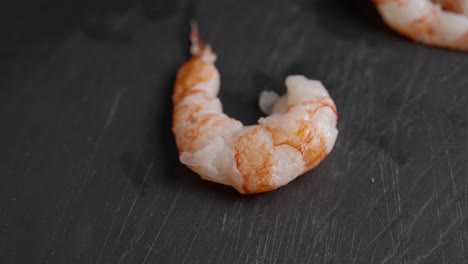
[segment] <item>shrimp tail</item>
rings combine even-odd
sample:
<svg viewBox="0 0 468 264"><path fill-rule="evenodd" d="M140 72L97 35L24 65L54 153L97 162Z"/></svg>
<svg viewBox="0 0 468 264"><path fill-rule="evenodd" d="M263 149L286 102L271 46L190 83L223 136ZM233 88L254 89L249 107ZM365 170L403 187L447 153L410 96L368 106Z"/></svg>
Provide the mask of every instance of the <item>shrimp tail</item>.
<svg viewBox="0 0 468 264"><path fill-rule="evenodd" d="M191 26L190 35L191 46L190 47L190 52L192 56L202 55L203 60L207 62L214 63L216 59L216 55L213 52L210 45L203 42L199 35L198 26L196 22L197 21L191 21L190 26Z"/></svg>
<svg viewBox="0 0 468 264"><path fill-rule="evenodd" d="M191 54L194 56L200 53L200 52L205 46L204 42L201 39L199 35L198 27L196 21L191 21L190 26L191 26L190 35L191 46L190 49Z"/></svg>

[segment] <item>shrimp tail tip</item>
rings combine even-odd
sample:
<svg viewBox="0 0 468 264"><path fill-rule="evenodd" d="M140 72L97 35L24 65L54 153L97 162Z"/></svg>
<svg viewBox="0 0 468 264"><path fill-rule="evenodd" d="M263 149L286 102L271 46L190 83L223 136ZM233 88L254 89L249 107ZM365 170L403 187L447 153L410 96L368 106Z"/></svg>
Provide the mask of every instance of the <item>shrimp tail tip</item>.
<svg viewBox="0 0 468 264"><path fill-rule="evenodd" d="M190 51L192 55L197 55L205 46L205 45L202 40L201 40L199 35L198 26L195 20L192 20L190 23L191 30L190 31L190 38L191 44Z"/></svg>
<svg viewBox="0 0 468 264"><path fill-rule="evenodd" d="M190 37L192 41L193 39L198 37L199 33L198 35L198 26L196 21L195 20L191 20L190 23Z"/></svg>

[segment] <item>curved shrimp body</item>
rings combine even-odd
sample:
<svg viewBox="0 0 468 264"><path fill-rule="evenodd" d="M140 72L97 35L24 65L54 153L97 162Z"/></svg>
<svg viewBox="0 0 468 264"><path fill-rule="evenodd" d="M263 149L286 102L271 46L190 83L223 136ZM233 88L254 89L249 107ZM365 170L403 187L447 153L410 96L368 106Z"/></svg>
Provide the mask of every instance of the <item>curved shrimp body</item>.
<svg viewBox="0 0 468 264"><path fill-rule="evenodd" d="M396 31L415 41L429 45L459 50L464 51L468 51L468 17L462 14L468 14L468 1L464 0L441 0L440 3L434 3L429 0L373 0L373 1L386 24Z"/></svg>
<svg viewBox="0 0 468 264"><path fill-rule="evenodd" d="M174 85L173 98L174 107L173 118L173 128L181 162L189 167L204 179L232 186L241 193L249 194L270 191L286 184L298 176L315 167L333 148L338 132L336 128L337 116L336 108L326 89L317 81L309 80L302 76L290 76L286 78L287 94L280 97L273 95L275 100L271 115L260 119L258 125L244 126L238 121L229 117L222 112L222 105L217 96L220 83L219 73L214 65L216 57L209 46L204 44L199 40L196 28L192 26L192 58L180 68ZM263 94L261 102L269 95Z"/></svg>

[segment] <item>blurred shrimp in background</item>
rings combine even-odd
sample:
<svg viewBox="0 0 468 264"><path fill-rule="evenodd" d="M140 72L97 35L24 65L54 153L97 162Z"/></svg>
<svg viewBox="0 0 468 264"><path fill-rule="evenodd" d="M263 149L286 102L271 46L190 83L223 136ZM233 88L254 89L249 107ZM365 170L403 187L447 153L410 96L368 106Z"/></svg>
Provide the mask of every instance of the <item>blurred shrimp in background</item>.
<svg viewBox="0 0 468 264"><path fill-rule="evenodd" d="M468 16L468 0L440 0L436 1L424 0L372 0L376 6L386 24L394 30L411 39L428 45L435 46L463 51L468 51Z"/></svg>

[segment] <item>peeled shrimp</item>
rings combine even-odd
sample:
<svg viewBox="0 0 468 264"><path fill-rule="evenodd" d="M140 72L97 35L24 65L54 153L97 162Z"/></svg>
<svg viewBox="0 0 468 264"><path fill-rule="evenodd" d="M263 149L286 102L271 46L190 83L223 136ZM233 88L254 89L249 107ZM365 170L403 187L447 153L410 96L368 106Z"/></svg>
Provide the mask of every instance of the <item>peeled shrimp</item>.
<svg viewBox="0 0 468 264"><path fill-rule="evenodd" d="M286 78L287 94L279 96L271 92L263 92L260 99L261 109L272 111L271 115L259 119L259 125L246 126L223 113L221 103L217 96L220 85L220 75L214 64L216 57L211 48L200 40L196 26L193 23L191 34L191 59L182 65L177 74L173 92L173 129L181 162L200 175L203 179L231 186L241 193L246 194L265 192L279 188L318 165L333 148L338 132L336 127L337 119L337 110L327 91L319 81L309 80L302 76L290 76Z"/></svg>
<svg viewBox="0 0 468 264"><path fill-rule="evenodd" d="M385 23L394 30L415 41L429 45L447 48L464 51L468 51L468 17L464 16L468 13L468 0L440 0L435 3L429 0L373 0Z"/></svg>

